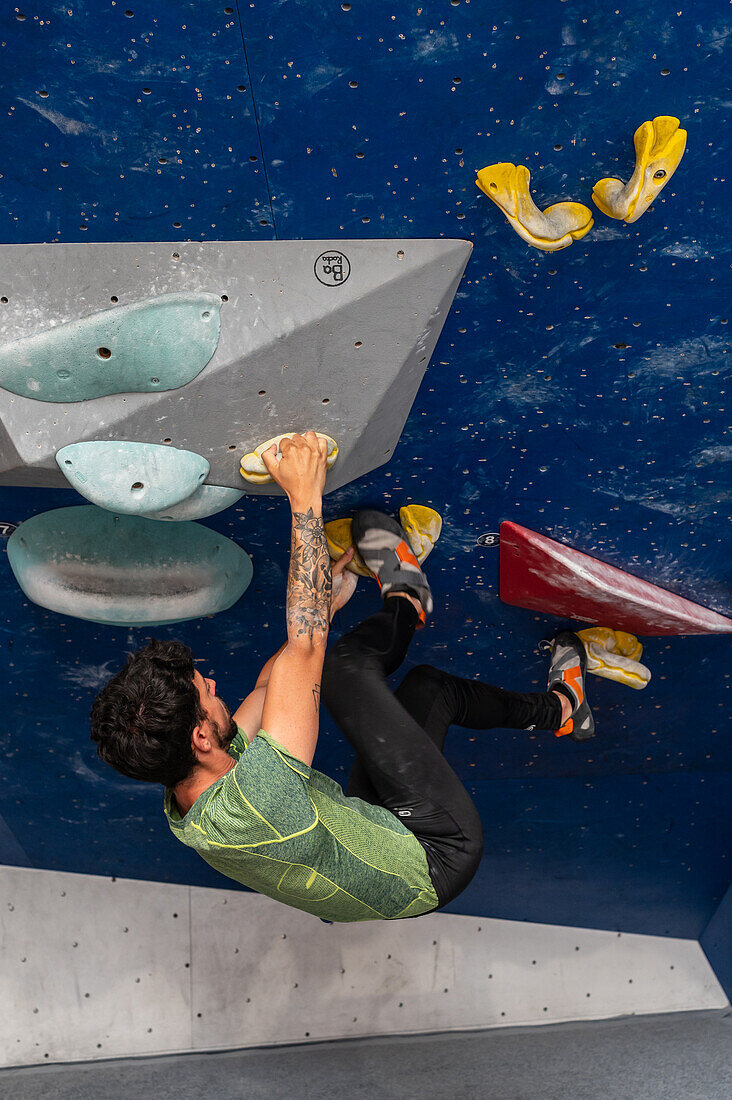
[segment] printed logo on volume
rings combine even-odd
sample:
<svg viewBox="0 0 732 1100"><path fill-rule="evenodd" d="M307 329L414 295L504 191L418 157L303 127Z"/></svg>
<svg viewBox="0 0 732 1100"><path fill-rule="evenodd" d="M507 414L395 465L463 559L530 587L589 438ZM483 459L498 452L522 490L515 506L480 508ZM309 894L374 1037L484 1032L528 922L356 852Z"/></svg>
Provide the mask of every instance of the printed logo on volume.
<svg viewBox="0 0 732 1100"><path fill-rule="evenodd" d="M4 522L0 521L0 538L9 538L12 533L16 530L16 525L8 522Z"/></svg>
<svg viewBox="0 0 732 1100"><path fill-rule="evenodd" d="M341 285L347 280L351 272L351 266L347 257L344 253L333 250L322 253L316 260L314 266L314 272L319 282L324 285L333 287Z"/></svg>

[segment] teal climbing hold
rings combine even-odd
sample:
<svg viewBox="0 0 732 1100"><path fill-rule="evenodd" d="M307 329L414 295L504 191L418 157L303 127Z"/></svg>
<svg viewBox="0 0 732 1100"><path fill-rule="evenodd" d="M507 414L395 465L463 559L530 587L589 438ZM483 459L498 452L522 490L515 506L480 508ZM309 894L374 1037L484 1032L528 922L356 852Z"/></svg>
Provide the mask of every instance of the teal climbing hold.
<svg viewBox="0 0 732 1100"><path fill-rule="evenodd" d="M146 518L159 520L188 521L204 518L222 511L239 501L244 495L243 491L227 487L204 484L190 496L177 504L159 511L146 513Z"/></svg>
<svg viewBox="0 0 732 1100"><path fill-rule="evenodd" d="M188 498L200 488L210 469L208 461L194 452L156 444L114 440L80 442L62 448L56 455L56 461L72 486L84 497L102 508L127 514L142 515L171 507Z"/></svg>
<svg viewBox="0 0 732 1100"><path fill-rule="evenodd" d="M200 293L195 295L171 294L109 309L0 346L0 387L25 397L48 402L76 402L127 392L159 392L177 388L189 382L201 372L214 354L219 340L221 298L217 295Z"/></svg>
<svg viewBox="0 0 732 1100"><path fill-rule="evenodd" d="M99 623L129 627L162 625L214 614L230 607L240 598L252 580L253 568L249 555L233 541L197 523L161 523L135 516L120 515L91 506L76 506L41 513L20 524L7 542L7 555L14 574L25 595L36 604L58 613Z"/></svg>

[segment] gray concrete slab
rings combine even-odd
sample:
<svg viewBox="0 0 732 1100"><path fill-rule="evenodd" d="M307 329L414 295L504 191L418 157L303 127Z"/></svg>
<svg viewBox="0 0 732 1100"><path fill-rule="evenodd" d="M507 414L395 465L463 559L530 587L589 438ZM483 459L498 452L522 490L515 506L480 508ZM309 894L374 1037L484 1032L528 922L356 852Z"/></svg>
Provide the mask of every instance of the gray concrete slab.
<svg viewBox="0 0 732 1100"><path fill-rule="evenodd" d="M330 1095L373 1100L607 1100L730 1100L732 1096L732 1009L719 1012L699 1012L518 1029L365 1040L244 1051L18 1069L0 1071L0 1095L19 1100L148 1100L178 1100L205 1095L208 1100L319 1100Z"/></svg>

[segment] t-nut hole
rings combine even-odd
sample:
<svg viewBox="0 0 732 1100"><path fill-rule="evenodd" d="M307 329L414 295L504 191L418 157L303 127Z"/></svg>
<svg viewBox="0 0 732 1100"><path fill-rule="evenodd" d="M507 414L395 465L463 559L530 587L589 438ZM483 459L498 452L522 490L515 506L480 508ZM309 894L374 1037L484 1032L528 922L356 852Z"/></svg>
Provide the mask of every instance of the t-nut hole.
<svg viewBox="0 0 732 1100"><path fill-rule="evenodd" d="M113 303L118 303L119 299L117 295L112 295L109 300Z"/></svg>
<svg viewBox="0 0 732 1100"><path fill-rule="evenodd" d="M72 465L72 460L67 459L65 460L64 460L66 465Z"/></svg>
<svg viewBox="0 0 732 1100"><path fill-rule="evenodd" d="M4 296L0 297L0 302L3 304L7 304L9 300L8 297L3 295Z"/></svg>
<svg viewBox="0 0 732 1100"><path fill-rule="evenodd" d="M131 487L131 491L137 492L141 491L144 487L144 483L138 481L133 483Z"/></svg>
<svg viewBox="0 0 732 1100"><path fill-rule="evenodd" d="M106 347L97 347L97 355L101 358L106 360L110 358L112 353L110 349Z"/></svg>
<svg viewBox="0 0 732 1100"><path fill-rule="evenodd" d="M397 251L397 259L401 260L403 259L405 254L403 249L401 249Z"/></svg>
<svg viewBox="0 0 732 1100"><path fill-rule="evenodd" d="M322 404L326 404L330 402L330 400L329 398L326 398L322 399Z"/></svg>
<svg viewBox="0 0 732 1100"><path fill-rule="evenodd" d="M362 341L358 340L360 341L356 341L354 346L357 348L362 346Z"/></svg>
<svg viewBox="0 0 732 1100"><path fill-rule="evenodd" d="M164 444L168 444L172 442L172 438L168 437L163 440Z"/></svg>
<svg viewBox="0 0 732 1100"><path fill-rule="evenodd" d="M666 170L660 169L654 173L653 178L659 180L666 178Z"/></svg>
<svg viewBox="0 0 732 1100"><path fill-rule="evenodd" d="M210 312L205 310L202 314L202 319L207 320L210 318Z"/></svg>
<svg viewBox="0 0 732 1100"><path fill-rule="evenodd" d="M497 190L497 184L494 182L490 182L489 186L491 190Z"/></svg>
<svg viewBox="0 0 732 1100"><path fill-rule="evenodd" d="M223 294L221 296L221 301L224 302L228 302L229 299L228 296L229 295Z"/></svg>
<svg viewBox="0 0 732 1100"><path fill-rule="evenodd" d="M159 384L159 380L160 381L157 377L153 377L152 379L151 377L151 383L154 384Z"/></svg>
<svg viewBox="0 0 732 1100"><path fill-rule="evenodd" d="M265 396L266 394L266 390L261 390L257 392L259 396Z"/></svg>

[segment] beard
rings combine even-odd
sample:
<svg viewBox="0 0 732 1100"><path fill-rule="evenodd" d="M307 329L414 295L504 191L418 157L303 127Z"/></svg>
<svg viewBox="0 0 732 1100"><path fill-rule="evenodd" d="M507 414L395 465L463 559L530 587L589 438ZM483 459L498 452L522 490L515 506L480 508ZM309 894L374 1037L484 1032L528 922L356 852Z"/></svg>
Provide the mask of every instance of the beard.
<svg viewBox="0 0 732 1100"><path fill-rule="evenodd" d="M213 728L219 747L228 750L232 742L238 731L238 727L231 716L231 712L227 706L223 704L227 714L228 720L222 723L217 722L213 723Z"/></svg>

